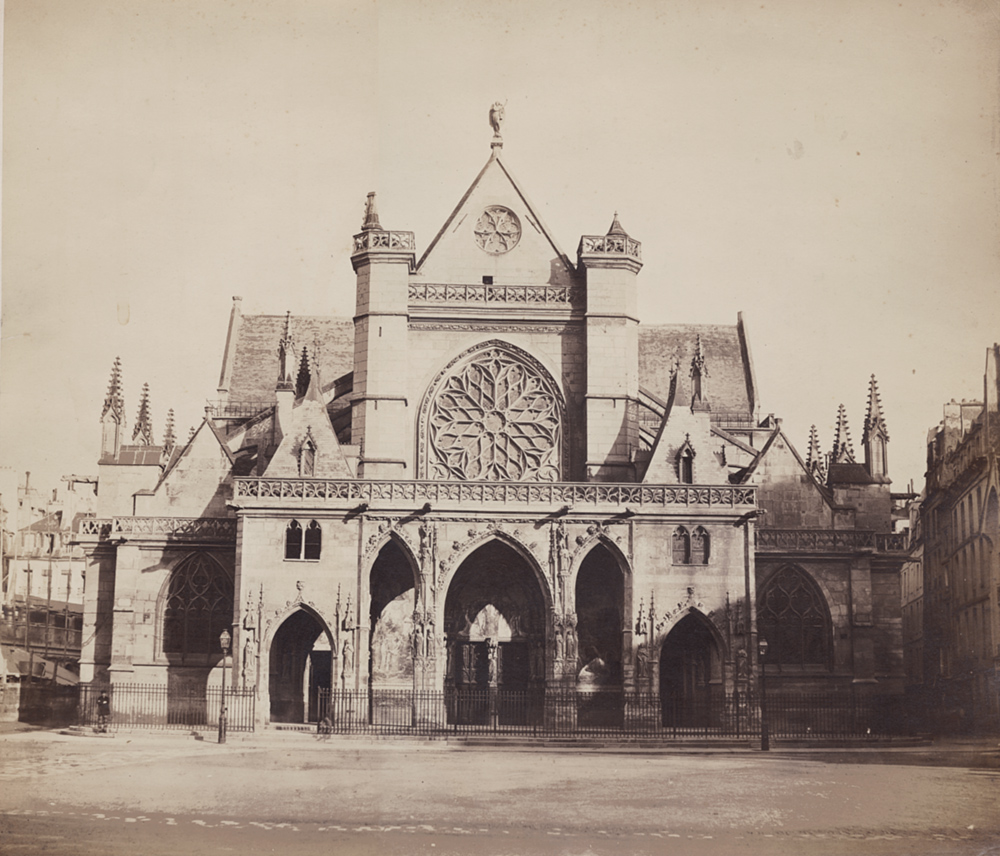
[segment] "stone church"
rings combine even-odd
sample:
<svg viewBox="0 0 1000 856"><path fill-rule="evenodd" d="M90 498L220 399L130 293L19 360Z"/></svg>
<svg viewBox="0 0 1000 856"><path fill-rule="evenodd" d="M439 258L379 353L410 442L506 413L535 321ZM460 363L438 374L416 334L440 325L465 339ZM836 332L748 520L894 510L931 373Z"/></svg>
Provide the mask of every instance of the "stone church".
<svg viewBox="0 0 1000 856"><path fill-rule="evenodd" d="M222 681L220 631L232 630L229 688L255 694L257 723L316 721L323 693L499 691L648 697L658 700L665 724L701 716L708 703L756 683L759 635L767 638L766 677L775 690L836 693L903 691L899 580L904 541L893 533L887 431L875 379L871 380L860 458L856 458L843 409L831 452L823 453L814 430L803 458L772 415L762 415L747 329L739 313L732 325L642 325L635 307L642 246L614 216L607 232L582 236L570 258L506 164L497 110L490 156L428 247L419 253L412 232L383 226L370 193L351 257L357 281L355 317L245 315L234 297L219 381L219 399L186 443L176 439L171 419L160 443L154 442L145 389L131 437L127 434L121 368L116 361L103 409L97 514L79 529L87 554L83 681L164 685L176 692L198 691ZM448 706L447 722L463 714Z"/></svg>

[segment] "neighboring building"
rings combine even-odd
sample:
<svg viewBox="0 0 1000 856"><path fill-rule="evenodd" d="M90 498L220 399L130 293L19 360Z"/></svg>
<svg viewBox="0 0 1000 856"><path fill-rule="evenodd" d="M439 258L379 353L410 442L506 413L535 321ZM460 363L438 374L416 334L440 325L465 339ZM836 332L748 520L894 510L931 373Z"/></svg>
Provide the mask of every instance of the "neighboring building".
<svg viewBox="0 0 1000 856"><path fill-rule="evenodd" d="M582 236L574 261L562 251L506 165L496 122L491 157L419 261L412 233L382 228L371 193L351 259L358 279L355 319L244 314L234 298L216 404L188 442L154 445L146 389L128 446L120 366L116 361L104 406L97 515L79 531L88 551L84 680L159 683L188 692L221 681L219 633L234 630L232 686L256 690L261 720L299 722L317 717L317 697L327 689L408 688L452 694L476 688L525 691L643 692L657 699L663 724L697 723L717 699L754 681L758 626L769 642L768 681L777 689L902 694L903 678L899 577L906 539L893 533L885 422L873 377L863 440L864 463L855 460L843 408L828 466L814 431L805 460L797 453L774 417L762 417L747 332L740 315L735 325L641 325L636 314L636 279L642 267L641 248L615 217L607 234ZM478 713L449 707L449 722Z"/></svg>
<svg viewBox="0 0 1000 856"><path fill-rule="evenodd" d="M8 666L16 663L21 674L42 678L78 672L83 616L85 555L83 549L73 543L73 533L82 518L93 515L96 502L95 491L96 479L73 476L64 477L65 489L39 490L30 484L30 473L26 473L22 484L17 486L16 501L5 507L8 532L4 542L3 611L0 639L5 647Z"/></svg>
<svg viewBox="0 0 1000 856"><path fill-rule="evenodd" d="M920 511L924 543L924 681L940 728L1000 730L1000 523L998 519L1000 420L998 377L1000 346L995 345L987 350L983 401L945 404L943 422L929 433L926 495Z"/></svg>
<svg viewBox="0 0 1000 856"><path fill-rule="evenodd" d="M924 707L923 688L924 666L923 634L924 630L924 582L923 559L924 545L921 521L922 496L909 503L909 553L902 568L901 581L904 668L906 679L906 691L912 706L922 715Z"/></svg>

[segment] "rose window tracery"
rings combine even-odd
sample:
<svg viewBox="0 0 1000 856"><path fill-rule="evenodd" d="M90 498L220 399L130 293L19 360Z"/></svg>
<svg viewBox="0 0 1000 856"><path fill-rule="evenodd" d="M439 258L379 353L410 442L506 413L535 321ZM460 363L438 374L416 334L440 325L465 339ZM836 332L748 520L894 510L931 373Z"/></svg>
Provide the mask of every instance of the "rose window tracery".
<svg viewBox="0 0 1000 856"><path fill-rule="evenodd" d="M489 206L481 214L475 226L474 231L477 244L486 252L492 254L502 254L512 249L518 242L521 235L521 228L519 220L512 211L502 206Z"/></svg>
<svg viewBox="0 0 1000 856"><path fill-rule="evenodd" d="M557 389L544 372L500 348L489 348L465 362L442 380L431 401L426 423L426 442L429 477L440 479L507 481L557 481L560 477L562 402Z"/></svg>

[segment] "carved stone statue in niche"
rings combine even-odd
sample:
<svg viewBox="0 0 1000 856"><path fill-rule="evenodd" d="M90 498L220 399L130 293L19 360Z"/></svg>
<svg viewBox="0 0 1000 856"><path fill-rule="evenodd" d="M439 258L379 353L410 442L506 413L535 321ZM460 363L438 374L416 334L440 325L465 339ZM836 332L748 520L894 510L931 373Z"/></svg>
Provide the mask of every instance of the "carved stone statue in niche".
<svg viewBox="0 0 1000 856"><path fill-rule="evenodd" d="M640 680L647 680L649 676L649 672L648 651L645 643L641 643L638 647L636 653L636 678Z"/></svg>
<svg viewBox="0 0 1000 856"><path fill-rule="evenodd" d="M251 633L246 640L243 647L242 668L242 681L245 688L254 688L256 684L256 645Z"/></svg>

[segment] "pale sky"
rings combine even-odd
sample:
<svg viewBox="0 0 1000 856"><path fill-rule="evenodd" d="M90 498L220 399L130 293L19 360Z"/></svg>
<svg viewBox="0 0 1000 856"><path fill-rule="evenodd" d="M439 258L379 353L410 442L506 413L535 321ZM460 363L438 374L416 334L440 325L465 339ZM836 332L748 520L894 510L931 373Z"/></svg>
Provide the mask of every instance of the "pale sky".
<svg viewBox="0 0 1000 856"><path fill-rule="evenodd" d="M122 356L130 433L144 381L150 384L156 440L173 406L181 438L215 396L232 296L242 294L244 312L353 315L355 282L348 255L368 191L376 189L383 227L415 231L420 255L490 155L489 106L506 100L504 158L571 259L581 234L604 234L616 209L626 230L643 244L639 311L645 323L734 323L741 309L748 327L763 412L775 412L803 455L812 422L829 450L838 403L845 403L859 458L868 376L878 377L890 435L889 459L895 490L922 484L926 436L950 398L981 398L985 349L1000 338L1000 186L998 182L1000 14L999 0L768 2L537 2L423 2L79 0L7 0L4 14L2 348L0 352L0 465L33 472L32 483L53 487L64 473L96 473L100 412L113 358Z"/></svg>

